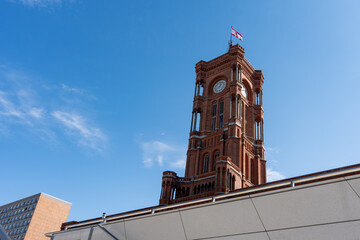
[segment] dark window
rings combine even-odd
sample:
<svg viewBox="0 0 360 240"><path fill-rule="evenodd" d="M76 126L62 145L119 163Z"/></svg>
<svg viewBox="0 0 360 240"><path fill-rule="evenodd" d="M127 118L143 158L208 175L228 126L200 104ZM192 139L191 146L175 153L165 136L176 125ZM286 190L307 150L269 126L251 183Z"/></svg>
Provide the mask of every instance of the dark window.
<svg viewBox="0 0 360 240"><path fill-rule="evenodd" d="M217 108L217 103L215 103L213 104L212 113L212 119L211 130L215 130L216 126L216 122Z"/></svg>
<svg viewBox="0 0 360 240"><path fill-rule="evenodd" d="M214 103L213 106L212 115L213 117L216 116L217 110L217 103Z"/></svg>
<svg viewBox="0 0 360 240"><path fill-rule="evenodd" d="M253 159L251 159L250 162L250 180L253 184L254 183L253 174Z"/></svg>
<svg viewBox="0 0 360 240"><path fill-rule="evenodd" d="M223 121L224 105L224 101L221 101L220 104L219 109L220 107L219 111L220 109L219 118L219 128L223 128Z"/></svg>
<svg viewBox="0 0 360 240"><path fill-rule="evenodd" d="M219 151L216 151L214 155L213 166L213 170L215 170L216 162L216 158L219 157L220 154Z"/></svg>
<svg viewBox="0 0 360 240"><path fill-rule="evenodd" d="M212 123L211 130L214 131L216 126L216 119L214 116L212 119Z"/></svg>
<svg viewBox="0 0 360 240"><path fill-rule="evenodd" d="M204 160L204 171L202 172L207 173L208 172L209 164L209 155L205 155Z"/></svg>

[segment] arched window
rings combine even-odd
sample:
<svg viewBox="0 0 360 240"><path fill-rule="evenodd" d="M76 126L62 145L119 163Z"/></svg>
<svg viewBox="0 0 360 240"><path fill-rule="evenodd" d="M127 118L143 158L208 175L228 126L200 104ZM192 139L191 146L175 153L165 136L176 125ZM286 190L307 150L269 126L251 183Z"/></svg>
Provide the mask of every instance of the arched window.
<svg viewBox="0 0 360 240"><path fill-rule="evenodd" d="M243 83L242 85L241 83L242 87L241 92L244 97L247 98L248 97L248 93L246 88Z"/></svg>
<svg viewBox="0 0 360 240"><path fill-rule="evenodd" d="M203 173L207 173L209 170L209 156L207 153L204 158L204 168Z"/></svg>
<svg viewBox="0 0 360 240"><path fill-rule="evenodd" d="M200 131L201 129L200 130L201 118L201 112L198 111L196 114L196 119L197 121L195 123L195 131Z"/></svg>
<svg viewBox="0 0 360 240"><path fill-rule="evenodd" d="M196 82L195 87L195 91L194 95L197 96L203 96L204 84L203 82Z"/></svg>
<svg viewBox="0 0 360 240"><path fill-rule="evenodd" d="M173 185L172 188L171 200L174 200L176 198L177 192L177 190Z"/></svg>

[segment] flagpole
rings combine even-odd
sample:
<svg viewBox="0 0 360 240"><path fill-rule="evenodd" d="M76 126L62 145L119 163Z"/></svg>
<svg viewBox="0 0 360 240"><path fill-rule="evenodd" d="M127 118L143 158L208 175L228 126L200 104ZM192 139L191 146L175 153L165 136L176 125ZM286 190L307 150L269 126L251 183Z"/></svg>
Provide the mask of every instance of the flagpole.
<svg viewBox="0 0 360 240"><path fill-rule="evenodd" d="M232 29L232 25L231 28L230 35L229 48L230 50L230 46L231 47L233 42L232 41L232 31L231 33Z"/></svg>

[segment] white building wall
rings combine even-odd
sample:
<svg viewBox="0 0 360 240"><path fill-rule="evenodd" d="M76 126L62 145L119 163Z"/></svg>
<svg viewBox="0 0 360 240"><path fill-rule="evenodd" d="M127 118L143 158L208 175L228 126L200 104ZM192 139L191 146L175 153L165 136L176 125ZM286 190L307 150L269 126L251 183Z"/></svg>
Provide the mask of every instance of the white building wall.
<svg viewBox="0 0 360 240"><path fill-rule="evenodd" d="M303 185L285 189L266 192L228 200L205 204L144 216L131 218L110 223L101 224L119 240L191 240L195 239L210 240L297 240L315 239L319 240L360 239L360 173L349 177L345 177ZM88 240L91 226L80 229L75 229L54 233L53 240ZM91 240L100 240L115 239L95 225Z"/></svg>

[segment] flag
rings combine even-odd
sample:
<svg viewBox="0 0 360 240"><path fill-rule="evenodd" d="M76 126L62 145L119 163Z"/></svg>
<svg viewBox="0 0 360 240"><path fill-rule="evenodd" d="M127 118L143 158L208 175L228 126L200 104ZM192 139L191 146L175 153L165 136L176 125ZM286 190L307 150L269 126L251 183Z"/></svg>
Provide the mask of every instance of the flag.
<svg viewBox="0 0 360 240"><path fill-rule="evenodd" d="M240 40L243 41L243 36L241 34L231 27L231 34Z"/></svg>

